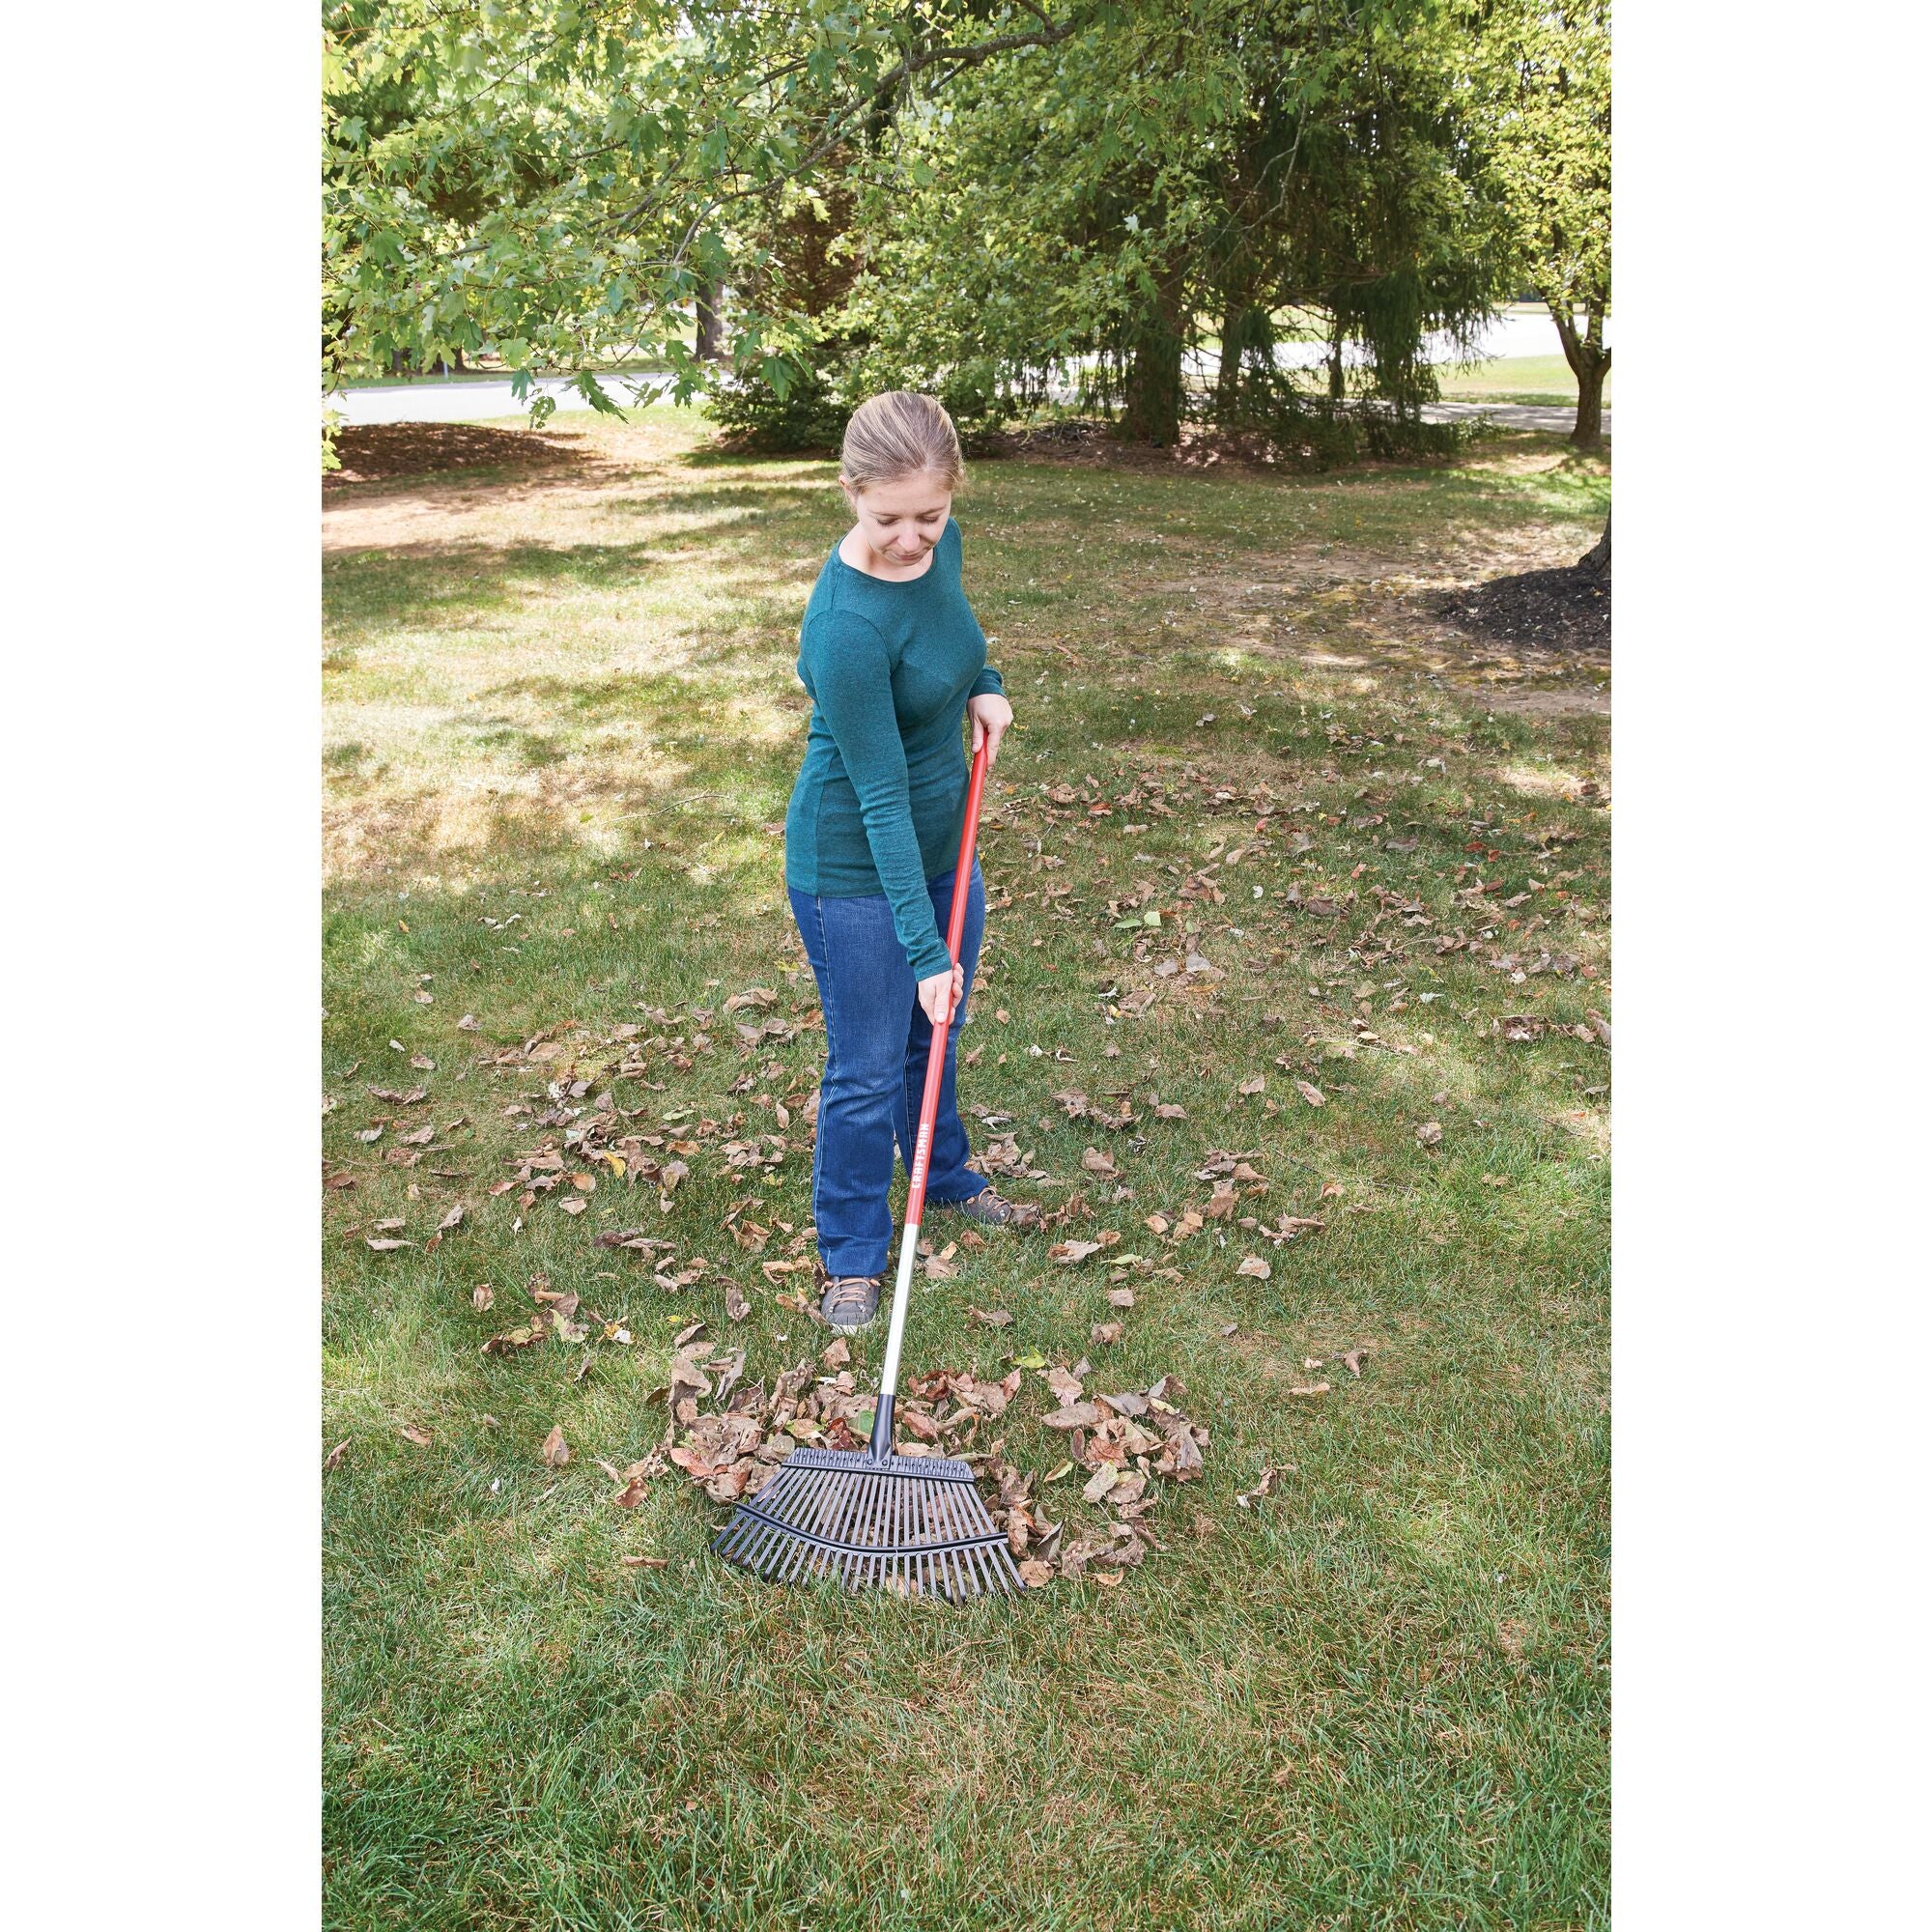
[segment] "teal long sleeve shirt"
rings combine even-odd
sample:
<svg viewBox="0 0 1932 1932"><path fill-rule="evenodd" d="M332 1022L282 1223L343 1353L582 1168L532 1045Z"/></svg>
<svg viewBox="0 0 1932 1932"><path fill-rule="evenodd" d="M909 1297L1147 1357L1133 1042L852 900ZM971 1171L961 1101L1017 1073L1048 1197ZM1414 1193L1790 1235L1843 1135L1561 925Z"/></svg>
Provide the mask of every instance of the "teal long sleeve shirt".
<svg viewBox="0 0 1932 1932"><path fill-rule="evenodd" d="M879 580L846 562L835 548L816 580L803 619L797 672L812 702L806 751L785 814L785 880L793 890L823 896L887 895L896 934L917 978L947 972L951 956L935 917L926 883L956 864L969 770L961 728L969 696L1005 691L999 671L986 662L986 640L961 588L961 527L951 517L926 570L914 580Z"/></svg>

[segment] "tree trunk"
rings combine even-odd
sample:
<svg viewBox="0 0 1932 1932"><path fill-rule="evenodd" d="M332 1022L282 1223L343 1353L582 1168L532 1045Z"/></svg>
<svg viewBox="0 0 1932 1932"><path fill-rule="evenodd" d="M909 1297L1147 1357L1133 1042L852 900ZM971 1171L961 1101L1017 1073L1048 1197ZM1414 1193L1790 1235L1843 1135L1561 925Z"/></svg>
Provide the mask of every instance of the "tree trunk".
<svg viewBox="0 0 1932 1932"><path fill-rule="evenodd" d="M1569 440L1579 450L1594 450L1602 446L1602 391L1610 367L1611 352L1602 339L1605 305L1602 298L1590 298L1585 303L1586 327L1579 334L1569 296L1546 292L1545 298L1556 326L1567 361L1577 381L1578 388L1577 419Z"/></svg>
<svg viewBox="0 0 1932 1932"><path fill-rule="evenodd" d="M1328 392L1330 400L1339 402L1344 399L1346 392L1343 357L1343 350L1346 334L1343 322L1339 316L1332 319L1329 342L1328 376Z"/></svg>
<svg viewBox="0 0 1932 1932"><path fill-rule="evenodd" d="M1126 379L1122 433L1126 439L1169 448L1178 442L1182 390L1181 372L1182 344L1179 306L1182 273L1178 269L1161 277L1156 297L1136 323Z"/></svg>
<svg viewBox="0 0 1932 1932"><path fill-rule="evenodd" d="M716 306L723 294L721 281L714 277L699 277L695 298L696 326L695 352L697 360L721 363L724 360L722 319Z"/></svg>
<svg viewBox="0 0 1932 1932"><path fill-rule="evenodd" d="M1611 515L1606 513L1605 528L1596 545L1578 560L1577 567L1590 570L1606 580L1611 574Z"/></svg>
<svg viewBox="0 0 1932 1932"><path fill-rule="evenodd" d="M1594 450L1602 446L1602 394L1608 368L1608 355L1606 351L1603 355L1578 371L1578 397L1576 422L1569 440L1579 450Z"/></svg>
<svg viewBox="0 0 1932 1932"><path fill-rule="evenodd" d="M1214 409L1217 417L1225 422L1232 416L1237 398L1246 303L1231 295L1225 302L1221 335L1220 355L1214 393Z"/></svg>

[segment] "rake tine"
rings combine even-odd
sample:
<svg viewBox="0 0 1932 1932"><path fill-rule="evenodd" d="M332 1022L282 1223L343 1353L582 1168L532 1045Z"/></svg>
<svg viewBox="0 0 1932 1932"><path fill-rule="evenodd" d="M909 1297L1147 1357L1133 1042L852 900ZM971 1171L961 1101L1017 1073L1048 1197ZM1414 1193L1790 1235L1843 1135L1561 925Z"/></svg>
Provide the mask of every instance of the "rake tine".
<svg viewBox="0 0 1932 1932"><path fill-rule="evenodd" d="M846 1593L886 1586L905 1595L939 1596L955 1605L1025 1591L1010 1553L972 1479L971 1467L941 1460L931 1473L891 1449L861 1454L806 1450L793 1453L810 1460L805 1467L787 1458L712 1541L722 1557L779 1583L829 1579Z"/></svg>
<svg viewBox="0 0 1932 1932"><path fill-rule="evenodd" d="M804 1471L800 1481L788 1487L778 1507L771 1512L781 1522L788 1526L802 1526L808 1520L826 1478L819 1471Z"/></svg>
<svg viewBox="0 0 1932 1932"><path fill-rule="evenodd" d="M767 1533L754 1518L739 1517L730 1531L732 1539L725 1551L732 1560L750 1564Z"/></svg>
<svg viewBox="0 0 1932 1932"><path fill-rule="evenodd" d="M844 1541L846 1527L858 1507L865 1489L864 1481L841 1475L834 1479L835 1489L816 1533L831 1541ZM820 1551L815 1565L810 1567L810 1574L822 1577L826 1573L830 1552Z"/></svg>
<svg viewBox="0 0 1932 1932"><path fill-rule="evenodd" d="M821 1472L820 1480L811 1496L810 1507L796 1519L796 1526L810 1533L825 1534L844 1493L843 1485L838 1472Z"/></svg>
<svg viewBox="0 0 1932 1932"><path fill-rule="evenodd" d="M753 1520L746 1519L744 1531L740 1536L733 1551L733 1559L753 1570L762 1571L765 1552L772 1533Z"/></svg>
<svg viewBox="0 0 1932 1932"><path fill-rule="evenodd" d="M800 1539L787 1537L781 1539L780 1549L775 1555L768 1573L775 1581L789 1582L802 1567L805 1558L810 1551L813 1546Z"/></svg>
<svg viewBox="0 0 1932 1932"><path fill-rule="evenodd" d="M806 1532L830 1540L835 1534L837 1524L850 1504L850 1484L841 1472L827 1472L821 1487L814 1496L812 1514L797 1525ZM801 1544L809 1558L815 1546Z"/></svg>
<svg viewBox="0 0 1932 1932"><path fill-rule="evenodd" d="M952 1497L947 1492L952 1486L944 1484L933 1485L935 1492L931 1499L931 1521L938 1542L950 1542L966 1532L964 1525L957 1520Z"/></svg>
<svg viewBox="0 0 1932 1932"><path fill-rule="evenodd" d="M783 1539L768 1525L755 1525L746 1560L761 1576L768 1576L773 1568L779 1550L782 1548Z"/></svg>
<svg viewBox="0 0 1932 1932"><path fill-rule="evenodd" d="M765 1573L775 1580L785 1580L790 1566L797 1554L809 1548L797 1539L781 1532L775 1538Z"/></svg>
<svg viewBox="0 0 1932 1932"><path fill-rule="evenodd" d="M863 1475L839 1479L834 1507L828 1514L827 1523L818 1532L829 1540L849 1541L848 1525L856 1520L868 1486Z"/></svg>

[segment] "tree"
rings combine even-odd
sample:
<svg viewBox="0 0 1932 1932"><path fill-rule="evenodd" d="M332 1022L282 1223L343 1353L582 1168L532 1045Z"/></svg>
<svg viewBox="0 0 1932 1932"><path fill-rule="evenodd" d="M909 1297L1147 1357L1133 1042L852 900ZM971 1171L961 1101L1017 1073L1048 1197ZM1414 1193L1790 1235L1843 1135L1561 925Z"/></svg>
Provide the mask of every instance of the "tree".
<svg viewBox="0 0 1932 1932"><path fill-rule="evenodd" d="M709 368L684 338L693 305L726 278L755 280L765 261L733 257L732 224L753 225L792 183L807 182L840 141L908 98L935 91L959 72L1066 38L1091 0L1063 7L932 0L923 5L667 4L667 0L336 0L325 10L325 382L377 371L398 355L416 367L492 345L524 384L536 366L578 367L613 352L664 358L682 401L709 381ZM784 381L804 333L746 304L731 348L733 362ZM578 385L595 407L615 407L592 371Z"/></svg>
<svg viewBox="0 0 1932 1932"><path fill-rule="evenodd" d="M1572 443L1593 449L1602 441L1602 391L1612 355L1603 336L1611 295L1609 0L1465 0L1475 96L1489 165L1510 218L1520 274L1536 288L1550 310L1566 358L1578 383L1578 404Z"/></svg>
<svg viewBox="0 0 1932 1932"><path fill-rule="evenodd" d="M1167 444L1197 407L1232 421L1251 387L1274 406L1289 384L1275 362L1272 315L1287 304L1318 305L1370 349L1368 387L1411 420L1434 385L1421 347L1429 330L1469 331L1489 311L1500 255L1492 216L1474 192L1445 7L1432 0L1143 0L1132 8L1097 8L1066 41L962 77L940 108L910 113L858 198L853 245L866 264L852 296L878 380L986 364L1000 388L1024 399L1061 360L1094 358L1094 387L1110 404L1118 391L1123 435ZM1201 314L1220 321L1222 364L1205 405L1184 393L1182 367Z"/></svg>

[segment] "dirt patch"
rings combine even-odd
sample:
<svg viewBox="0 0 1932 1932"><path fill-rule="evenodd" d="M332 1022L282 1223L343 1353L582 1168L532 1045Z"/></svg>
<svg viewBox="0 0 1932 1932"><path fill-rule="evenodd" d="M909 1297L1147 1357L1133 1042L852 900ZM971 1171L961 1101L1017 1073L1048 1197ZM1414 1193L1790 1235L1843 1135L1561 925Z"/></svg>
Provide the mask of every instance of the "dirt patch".
<svg viewBox="0 0 1932 1932"><path fill-rule="evenodd" d="M1536 718L1574 716L1609 716L1612 708L1609 692L1603 687L1571 687L1532 689L1499 687L1487 693L1484 700L1489 709Z"/></svg>
<svg viewBox="0 0 1932 1932"><path fill-rule="evenodd" d="M1609 576L1576 565L1561 568L1533 570L1491 580L1465 589L1435 593L1424 606L1453 631L1517 648L1608 657L1611 639L1611 588Z"/></svg>
<svg viewBox="0 0 1932 1932"><path fill-rule="evenodd" d="M447 471L482 469L549 469L583 460L589 454L586 440L581 434L500 429L462 423L407 422L344 426L336 443L342 468L324 475L325 494L401 477L416 477Z"/></svg>

